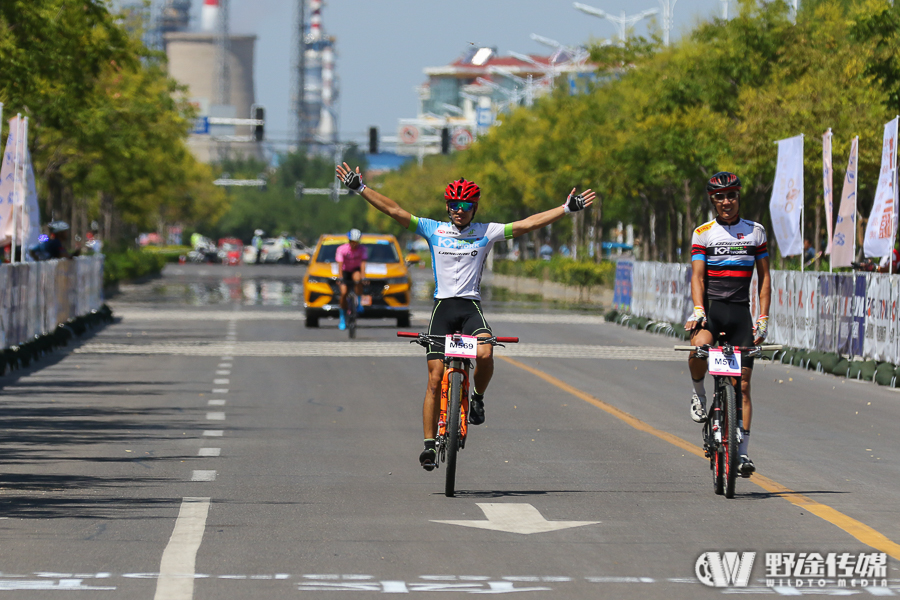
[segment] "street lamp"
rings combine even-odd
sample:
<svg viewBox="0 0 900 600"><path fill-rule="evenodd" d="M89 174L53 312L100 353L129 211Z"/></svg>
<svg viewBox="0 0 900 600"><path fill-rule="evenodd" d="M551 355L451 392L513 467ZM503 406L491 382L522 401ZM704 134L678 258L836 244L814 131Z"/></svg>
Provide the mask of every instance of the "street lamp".
<svg viewBox="0 0 900 600"><path fill-rule="evenodd" d="M628 29L633 27L638 22L643 19L659 12L658 9L648 9L636 14L626 16L624 10L620 16L611 15L600 9L577 2L575 2L574 7L579 10L588 14L609 20L617 26L619 31L620 44L624 46L626 39L626 34Z"/></svg>
<svg viewBox="0 0 900 600"><path fill-rule="evenodd" d="M499 74L505 76L524 88L525 100L525 105L529 107L533 105L534 89L533 78L531 74L528 74L526 78L519 77L510 71L504 68L496 66L490 66L487 72L494 74Z"/></svg>
<svg viewBox="0 0 900 600"><path fill-rule="evenodd" d="M551 64L556 64L559 56L563 54L568 55L568 62L578 65L582 65L589 57L591 54L582 48L575 48L564 45L552 39L536 34L532 33L530 37L535 41L546 46L553 48L557 51L551 60ZM605 40L601 43L601 47L612 44L609 40Z"/></svg>
<svg viewBox="0 0 900 600"><path fill-rule="evenodd" d="M477 77L475 81L479 84L501 93L506 96L507 100L504 108L506 108L518 105L519 94L517 89L510 90L482 77Z"/></svg>
<svg viewBox="0 0 900 600"><path fill-rule="evenodd" d="M517 59L530 64L539 70L543 75L536 85L548 87L551 91L553 89L556 77L559 75L559 71L553 63L547 64L541 63L535 60L530 56L509 50L510 55Z"/></svg>

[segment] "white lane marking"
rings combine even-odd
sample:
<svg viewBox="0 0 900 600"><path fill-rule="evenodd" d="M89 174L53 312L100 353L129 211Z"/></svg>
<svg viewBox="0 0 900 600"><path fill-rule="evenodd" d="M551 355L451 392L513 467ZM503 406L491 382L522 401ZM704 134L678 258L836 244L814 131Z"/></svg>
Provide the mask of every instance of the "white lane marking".
<svg viewBox="0 0 900 600"><path fill-rule="evenodd" d="M655 579L648 577L638 577L616 576L599 576L597 577L587 577L586 580L592 583L654 583Z"/></svg>
<svg viewBox="0 0 900 600"><path fill-rule="evenodd" d="M154 600L192 600L193 596L196 555L201 543L209 510L210 498L201 498L185 497L183 501L171 536L162 556Z"/></svg>
<svg viewBox="0 0 900 600"><path fill-rule="evenodd" d="M208 401L208 405L213 406L221 406L226 404L226 400L222 399L212 399Z"/></svg>
<svg viewBox="0 0 900 600"><path fill-rule="evenodd" d="M82 591L109 591L118 589L114 586L93 586L81 584L82 579L60 579L58 583L56 581L46 580L28 580L0 581L0 591L35 590L60 590L71 591L75 590Z"/></svg>
<svg viewBox="0 0 900 600"><path fill-rule="evenodd" d="M215 374L218 375L230 375L232 370L228 369L219 369L221 370L217 370Z"/></svg>
<svg viewBox="0 0 900 600"><path fill-rule="evenodd" d="M476 503L486 516L487 521L457 520L432 520L432 522L515 533L526 534L540 533L600 523L599 521L547 521L535 507L526 503Z"/></svg>
<svg viewBox="0 0 900 600"><path fill-rule="evenodd" d="M207 448L200 448L198 451L198 456L205 457L215 457L220 456L221 452L221 448L205 447Z"/></svg>
<svg viewBox="0 0 900 600"><path fill-rule="evenodd" d="M225 361L232 361L234 357L230 356L222 356L221 355L220 360Z"/></svg>
<svg viewBox="0 0 900 600"><path fill-rule="evenodd" d="M213 390L212 388L212 393L221 394L225 394L229 392L229 388L214 388Z"/></svg>
<svg viewBox="0 0 900 600"><path fill-rule="evenodd" d="M228 369L232 368L232 363L230 362L222 362L224 363L220 363L217 368L228 368Z"/></svg>
<svg viewBox="0 0 900 600"><path fill-rule="evenodd" d="M225 412L208 412L206 416L206 420L216 420L220 421L225 420Z"/></svg>
<svg viewBox="0 0 900 600"><path fill-rule="evenodd" d="M205 321L230 321L234 322L249 321L301 321L306 319L302 311L267 311L243 310L239 313L223 311L161 310L153 310L136 307L119 306L115 309L117 315L126 319L158 321L162 320L191 321L201 319ZM605 320L602 316L571 313L555 314L537 313L490 313L490 322L570 324L604 324ZM430 318L430 311L412 311L411 319L427 322Z"/></svg>
<svg viewBox="0 0 900 600"><path fill-rule="evenodd" d="M213 383L216 385L228 385L230 382L230 380L226 378L221 378L217 379L214 379Z"/></svg>
<svg viewBox="0 0 900 600"><path fill-rule="evenodd" d="M193 470L192 472L191 481L198 482L216 481L216 470Z"/></svg>
<svg viewBox="0 0 900 600"><path fill-rule="evenodd" d="M889 589L891 588L881 587L865 587L867 592L874 596L895 596L894 592Z"/></svg>
<svg viewBox="0 0 900 600"><path fill-rule="evenodd" d="M799 589L791 587L782 587L774 586L769 588L780 595L791 596L802 596L803 592Z"/></svg>
<svg viewBox="0 0 900 600"><path fill-rule="evenodd" d="M203 435L203 436L208 437L222 437L224 432L222 431L224 430L204 430Z"/></svg>
<svg viewBox="0 0 900 600"><path fill-rule="evenodd" d="M253 357L364 357L368 358L401 357L424 357L424 351L421 347L400 341L392 342L245 342L234 352L240 356ZM660 347L638 346L616 346L519 343L495 351L501 355L523 358L573 358L681 362L686 360L668 346ZM87 344L73 351L76 353L154 355L215 356L221 354L222 348L214 342L201 342L185 343L179 342L136 345L97 342Z"/></svg>

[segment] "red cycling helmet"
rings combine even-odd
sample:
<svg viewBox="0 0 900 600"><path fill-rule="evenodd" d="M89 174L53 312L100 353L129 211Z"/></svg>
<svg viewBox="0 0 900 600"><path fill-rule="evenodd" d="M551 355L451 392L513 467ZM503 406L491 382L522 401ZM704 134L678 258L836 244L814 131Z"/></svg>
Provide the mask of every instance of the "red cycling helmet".
<svg viewBox="0 0 900 600"><path fill-rule="evenodd" d="M461 178L457 181L453 181L446 187L444 196L446 201L469 201L477 203L480 197L480 188L473 182Z"/></svg>
<svg viewBox="0 0 900 600"><path fill-rule="evenodd" d="M736 174L729 172L718 172L707 183L707 193L711 195L715 193L733 190L740 190L742 186L740 179Z"/></svg>

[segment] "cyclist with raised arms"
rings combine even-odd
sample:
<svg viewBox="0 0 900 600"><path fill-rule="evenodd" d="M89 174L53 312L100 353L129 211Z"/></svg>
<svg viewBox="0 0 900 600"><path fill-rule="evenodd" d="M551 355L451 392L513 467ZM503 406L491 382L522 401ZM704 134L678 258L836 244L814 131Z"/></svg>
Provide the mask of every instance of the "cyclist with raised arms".
<svg viewBox="0 0 900 600"><path fill-rule="evenodd" d="M346 330L345 314L346 310L346 300L349 286L353 286L358 299L362 297L362 287L368 255L367 248L360 243L361 233L359 229L353 228L348 233L348 242L339 246L336 252L336 259L341 273L340 290L340 313L339 330ZM356 309L358 313L364 312L361 301Z"/></svg>
<svg viewBox="0 0 900 600"><path fill-rule="evenodd" d="M736 174L720 171L707 182L707 192L716 212L716 219L696 228L692 237L692 261L691 294L695 307L692 315L686 322L685 329L690 331L692 345L699 346L713 343L722 331L729 343L735 346L759 345L766 337L771 294L771 286L766 231L761 224L740 218L740 197L741 183ZM742 477L749 477L756 469L748 454L752 409L750 386L754 358L742 357L741 383L738 422L742 435L738 452L740 459L738 470ZM688 360L693 386L690 414L695 423L703 423L706 419L706 398L704 382L707 370L707 361L692 354ZM758 275L760 314L754 326L750 310L750 286L754 268Z"/></svg>
<svg viewBox="0 0 900 600"><path fill-rule="evenodd" d="M434 304L427 333L434 335L448 335L458 331L465 335L490 338L493 334L481 309L480 285L485 260L495 242L514 238L556 222L566 214L583 210L592 204L595 194L589 189L577 195L574 187L562 205L512 223L473 223L480 196L480 189L475 183L462 179L452 182L446 187L444 196L449 220L441 222L412 215L393 200L364 185L358 167L354 171L345 163L336 167L337 175L349 189L359 194L374 207L395 220L402 226L424 237L430 246L435 283ZM440 387L444 369L442 349L430 347L427 354L428 380L423 408L424 448L419 457L421 466L430 472L435 466L435 438L440 405ZM478 346L473 379L473 392L470 403L469 422L475 425L484 423L484 395L493 374L492 345L483 344Z"/></svg>

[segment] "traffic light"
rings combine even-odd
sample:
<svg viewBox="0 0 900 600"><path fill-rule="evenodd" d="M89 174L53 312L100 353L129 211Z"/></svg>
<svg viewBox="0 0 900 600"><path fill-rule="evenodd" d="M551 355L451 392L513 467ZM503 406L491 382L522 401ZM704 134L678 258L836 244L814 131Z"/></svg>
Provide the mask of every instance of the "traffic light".
<svg viewBox="0 0 900 600"><path fill-rule="evenodd" d="M379 139L377 127L369 127L369 154L378 154L378 143Z"/></svg>
<svg viewBox="0 0 900 600"><path fill-rule="evenodd" d="M448 127L444 127L441 131L441 154L450 154L450 131Z"/></svg>
<svg viewBox="0 0 900 600"><path fill-rule="evenodd" d="M254 138L256 142L262 142L264 139L264 107L256 106L254 109L254 114L253 118L262 122L255 125L254 128Z"/></svg>

